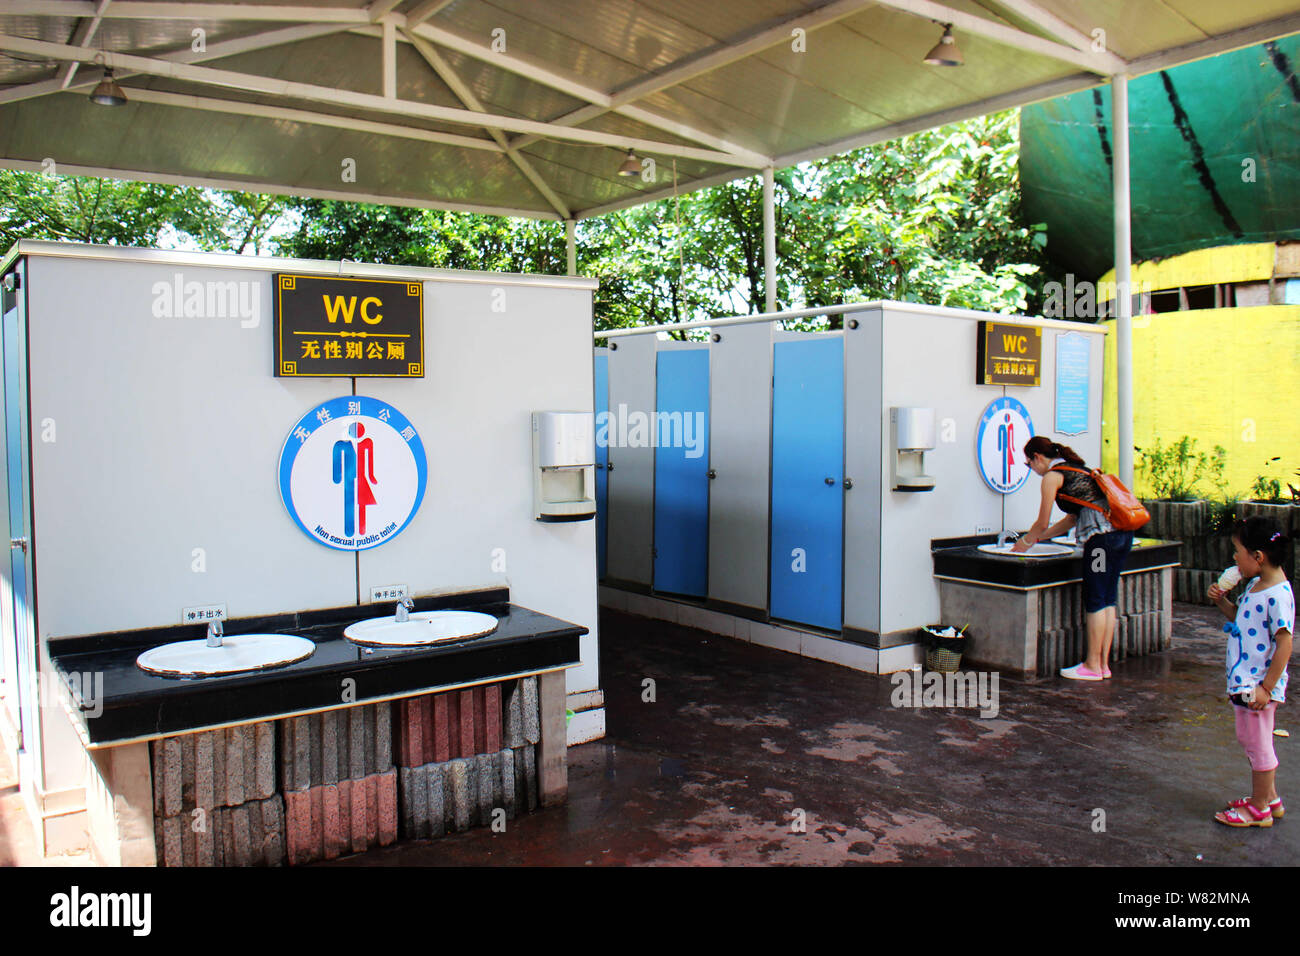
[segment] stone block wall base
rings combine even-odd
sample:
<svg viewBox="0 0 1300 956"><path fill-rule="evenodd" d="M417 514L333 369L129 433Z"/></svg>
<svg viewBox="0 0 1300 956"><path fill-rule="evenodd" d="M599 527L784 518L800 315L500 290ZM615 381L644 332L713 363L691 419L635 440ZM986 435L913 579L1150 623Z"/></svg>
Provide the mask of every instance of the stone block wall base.
<svg viewBox="0 0 1300 956"><path fill-rule="evenodd" d="M526 744L521 747L416 767L399 769L402 838L429 839L479 826L489 826L535 809L539 806L536 752L534 746Z"/></svg>
<svg viewBox="0 0 1300 956"><path fill-rule="evenodd" d="M166 866L277 866L285 864L285 803L278 794L267 799L248 801L236 807L197 808L192 813L155 818L155 840L159 864Z"/></svg>
<svg viewBox="0 0 1300 956"><path fill-rule="evenodd" d="M292 865L307 863L392 844L397 839L397 769L392 767L384 773L285 793L288 862Z"/></svg>

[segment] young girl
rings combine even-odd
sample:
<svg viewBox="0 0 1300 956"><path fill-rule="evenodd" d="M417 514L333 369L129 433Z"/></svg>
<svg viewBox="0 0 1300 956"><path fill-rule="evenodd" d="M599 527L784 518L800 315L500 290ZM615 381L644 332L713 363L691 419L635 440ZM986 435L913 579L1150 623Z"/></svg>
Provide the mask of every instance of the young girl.
<svg viewBox="0 0 1300 956"><path fill-rule="evenodd" d="M1223 627L1227 635L1227 692L1234 706L1237 738L1246 752L1252 768L1252 792L1250 797L1235 800L1214 816L1218 822L1235 827L1267 827L1284 814L1283 804L1275 789L1275 772L1278 764L1273 745L1274 711L1285 698L1295 616L1294 592L1281 567L1289 541L1277 521L1257 515L1235 524L1232 534L1235 564L1248 584L1235 606L1217 584L1210 585L1208 595L1232 623Z"/></svg>

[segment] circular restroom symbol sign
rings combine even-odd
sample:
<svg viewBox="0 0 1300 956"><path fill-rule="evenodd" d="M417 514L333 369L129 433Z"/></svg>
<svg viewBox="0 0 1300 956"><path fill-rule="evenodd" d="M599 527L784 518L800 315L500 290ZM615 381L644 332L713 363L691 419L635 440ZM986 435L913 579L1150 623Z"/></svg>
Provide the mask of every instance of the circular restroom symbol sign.
<svg viewBox="0 0 1300 956"><path fill-rule="evenodd" d="M286 439L279 461L279 488L287 511L302 531L318 543L340 550L358 551L374 547L396 537L413 518L423 498L427 475L426 458L422 441L406 417L389 403L365 396L342 396L316 406L299 420Z"/></svg>
<svg viewBox="0 0 1300 956"><path fill-rule="evenodd" d="M982 478L989 488L1004 495L1014 492L1024 484L1030 472L1022 452L1024 444L1035 434L1029 410L1018 400L1009 396L996 399L988 405L981 416L976 443L977 460Z"/></svg>

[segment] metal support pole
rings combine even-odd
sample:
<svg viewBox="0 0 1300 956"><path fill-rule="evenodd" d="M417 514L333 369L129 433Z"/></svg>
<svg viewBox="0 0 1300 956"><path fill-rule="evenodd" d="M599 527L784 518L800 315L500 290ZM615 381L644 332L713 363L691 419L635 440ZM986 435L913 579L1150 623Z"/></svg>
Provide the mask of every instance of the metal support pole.
<svg viewBox="0 0 1300 956"><path fill-rule="evenodd" d="M567 275L573 276L577 276L576 261L575 219L566 219L565 224L566 258L567 266Z"/></svg>
<svg viewBox="0 0 1300 956"><path fill-rule="evenodd" d="M1113 188L1116 341L1118 470L1120 479L1131 489L1134 481L1134 464L1132 342L1130 155L1128 96L1128 77L1116 74L1112 79Z"/></svg>
<svg viewBox="0 0 1300 956"><path fill-rule="evenodd" d="M775 196L774 168L770 166L763 169L763 216L764 252L765 312L775 312L777 287L776 276L776 249L774 200Z"/></svg>

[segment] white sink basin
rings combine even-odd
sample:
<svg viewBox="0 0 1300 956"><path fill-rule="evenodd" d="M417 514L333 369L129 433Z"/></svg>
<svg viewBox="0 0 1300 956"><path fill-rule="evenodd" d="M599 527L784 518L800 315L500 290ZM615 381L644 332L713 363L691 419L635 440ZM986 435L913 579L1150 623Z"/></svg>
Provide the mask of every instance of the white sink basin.
<svg viewBox="0 0 1300 956"><path fill-rule="evenodd" d="M136 664L147 672L170 677L201 677L282 666L305 659L315 651L315 644L309 639L285 634L247 634L225 636L220 647L208 647L205 639L177 642L153 648L139 655Z"/></svg>
<svg viewBox="0 0 1300 956"><path fill-rule="evenodd" d="M495 616L478 612L443 610L410 613L408 621L399 622L392 616L369 619L352 624L344 630L344 636L353 643L370 646L419 646L479 637L495 631L499 622Z"/></svg>
<svg viewBox="0 0 1300 956"><path fill-rule="evenodd" d="M1073 533L1070 534L1057 536L1052 538L1051 541L1072 547L1079 545Z"/></svg>
<svg viewBox="0 0 1300 956"><path fill-rule="evenodd" d="M989 544L980 545L978 550L1001 556L1028 558L1069 555L1073 553L1073 548L1060 545L1043 543L1036 543L1027 550L1022 552L1013 551L1014 542L1009 542L1003 545Z"/></svg>

